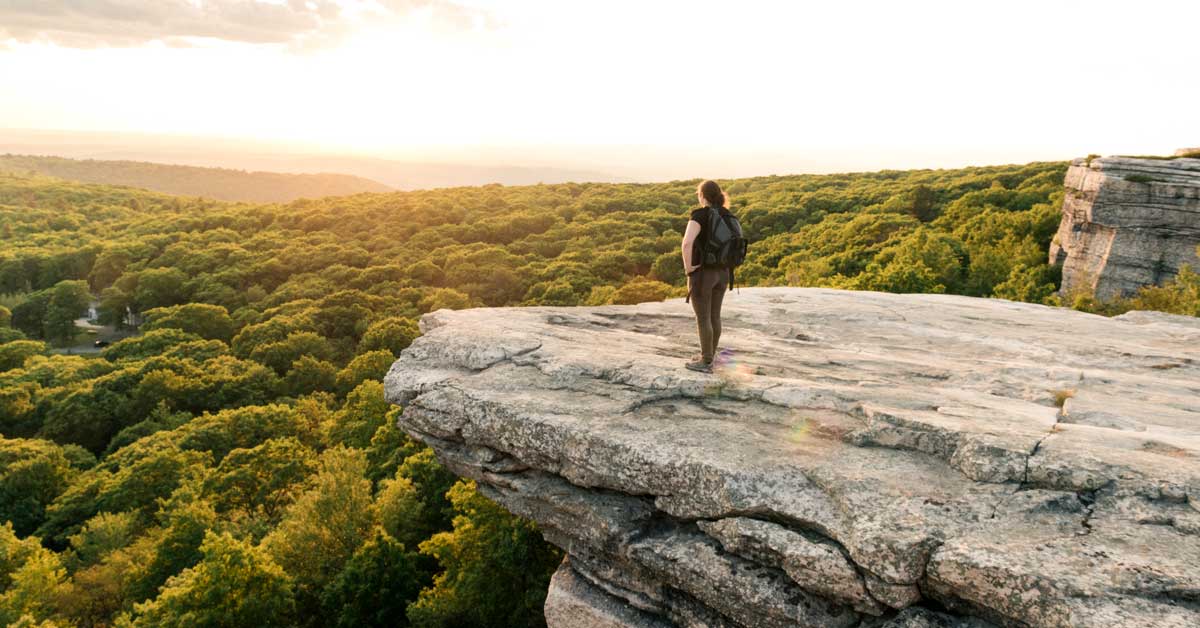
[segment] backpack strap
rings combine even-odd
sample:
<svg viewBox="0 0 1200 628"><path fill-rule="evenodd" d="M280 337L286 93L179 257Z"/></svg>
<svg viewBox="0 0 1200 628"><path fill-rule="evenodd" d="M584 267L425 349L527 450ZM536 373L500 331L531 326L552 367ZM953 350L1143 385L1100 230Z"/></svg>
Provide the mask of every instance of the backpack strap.
<svg viewBox="0 0 1200 628"><path fill-rule="evenodd" d="M711 212L709 217L708 224L706 231L706 235L705 250L707 251L708 246L712 241L712 237L718 222L721 218L720 211L710 205L708 208Z"/></svg>
<svg viewBox="0 0 1200 628"><path fill-rule="evenodd" d="M699 267L704 267L705 260L712 238L712 234L716 226L716 220L720 218L719 212L709 204L704 207L712 212L716 212L715 217L711 212L706 218L705 225L702 231L704 238L703 243L698 236L693 245L693 250L696 251L696 246L699 245L698 249L700 258Z"/></svg>

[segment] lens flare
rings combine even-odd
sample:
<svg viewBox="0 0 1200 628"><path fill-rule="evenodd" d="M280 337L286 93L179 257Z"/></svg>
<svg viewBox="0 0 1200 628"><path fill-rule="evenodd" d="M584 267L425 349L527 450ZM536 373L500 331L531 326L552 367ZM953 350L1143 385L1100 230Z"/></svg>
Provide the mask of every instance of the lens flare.
<svg viewBox="0 0 1200 628"><path fill-rule="evenodd" d="M740 384L747 384L755 379L755 367L738 360L733 350L729 349L721 349L714 358L712 366L714 372L727 383Z"/></svg>
<svg viewBox="0 0 1200 628"><path fill-rule="evenodd" d="M788 434L788 440L794 443L800 442L808 438L812 430L810 420L802 418Z"/></svg>

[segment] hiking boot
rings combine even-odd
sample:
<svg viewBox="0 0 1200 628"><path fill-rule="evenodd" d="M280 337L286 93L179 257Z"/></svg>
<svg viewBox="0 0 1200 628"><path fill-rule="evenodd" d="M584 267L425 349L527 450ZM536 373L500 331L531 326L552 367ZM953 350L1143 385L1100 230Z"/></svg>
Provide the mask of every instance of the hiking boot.
<svg viewBox="0 0 1200 628"><path fill-rule="evenodd" d="M690 370L706 373L712 373L712 368L710 363L706 362L705 363L702 358L685 364L685 367Z"/></svg>

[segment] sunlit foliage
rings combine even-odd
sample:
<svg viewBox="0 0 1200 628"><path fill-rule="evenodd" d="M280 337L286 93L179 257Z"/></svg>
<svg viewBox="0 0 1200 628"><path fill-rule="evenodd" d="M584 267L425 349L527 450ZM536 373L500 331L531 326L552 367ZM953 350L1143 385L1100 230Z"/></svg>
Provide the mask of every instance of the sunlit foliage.
<svg viewBox="0 0 1200 628"><path fill-rule="evenodd" d="M296 201L285 205L237 205L23 175L0 175L0 518L0 619L36 626L302 625L307 626L537 626L548 576L560 557L531 524L511 516L439 465L431 451L396 428L397 410L383 400L381 380L394 359L419 337L419 316L438 309L482 306L620 304L683 296L684 282L678 248L695 181L645 185L577 184L467 188ZM1065 163L1020 166L742 179L725 183L752 244L738 284L820 286L904 292L939 292L1055 303L1059 271L1045 262L1058 217ZM62 355L57 346L77 342L70 324L95 298L101 319L133 334L92 356ZM1122 306L1200 315L1200 281L1187 270L1165 287L1148 289Z"/></svg>

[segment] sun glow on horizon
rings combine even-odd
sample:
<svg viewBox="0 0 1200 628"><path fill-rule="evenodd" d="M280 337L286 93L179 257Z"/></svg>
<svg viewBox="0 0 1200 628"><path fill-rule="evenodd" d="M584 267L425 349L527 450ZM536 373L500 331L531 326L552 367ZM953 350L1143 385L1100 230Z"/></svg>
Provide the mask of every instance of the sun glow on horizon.
<svg viewBox="0 0 1200 628"><path fill-rule="evenodd" d="M456 156L526 150L552 160L576 147L647 147L654 161L719 148L760 170L778 162L794 169L815 158L865 167L908 161L915 167L957 158L960 163L1064 158L1095 151L1157 152L1198 141L1199 118L1146 96L1168 94L1182 102L1200 102L1200 85L1182 78L1200 66L1200 52L1188 43L1200 11L1196 5L1161 5L1179 19L1159 20L1151 2L1136 12L1103 10L1097 3L1022 1L990 5L943 2L771 3L614 2L602 4L478 1L430 4L391 20L349 18L320 45L259 44L208 38L116 46L73 47L12 39L0 52L0 127L63 128L286 140L359 153ZM692 158L719 168L722 157L695 153ZM1121 52L1096 60L1105 48ZM600 149L593 160L612 158Z"/></svg>

